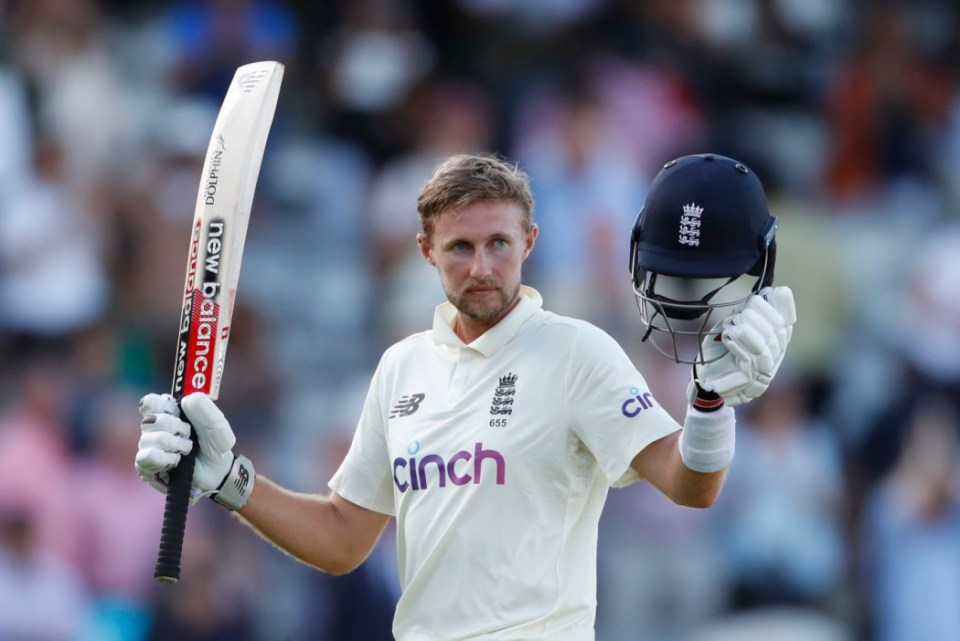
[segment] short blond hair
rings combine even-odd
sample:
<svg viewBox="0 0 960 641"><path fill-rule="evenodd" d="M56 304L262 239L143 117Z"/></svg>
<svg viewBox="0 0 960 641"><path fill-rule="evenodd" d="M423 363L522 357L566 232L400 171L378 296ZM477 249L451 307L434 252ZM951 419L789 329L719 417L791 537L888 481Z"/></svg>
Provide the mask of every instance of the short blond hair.
<svg viewBox="0 0 960 641"><path fill-rule="evenodd" d="M534 201L528 175L515 162L511 162L499 155L487 153L453 155L437 166L432 176L425 184L418 195L417 205L422 233L429 239L432 234L434 221L443 212L462 208L477 202L488 201L507 201L515 204L521 209L523 230L528 233L533 225Z"/></svg>

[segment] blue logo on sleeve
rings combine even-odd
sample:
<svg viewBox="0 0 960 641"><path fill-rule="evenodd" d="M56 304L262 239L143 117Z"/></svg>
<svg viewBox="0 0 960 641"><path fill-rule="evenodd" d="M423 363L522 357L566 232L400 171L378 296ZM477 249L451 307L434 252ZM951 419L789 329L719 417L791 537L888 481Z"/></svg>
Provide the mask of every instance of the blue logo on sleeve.
<svg viewBox="0 0 960 641"><path fill-rule="evenodd" d="M651 393L647 390L641 394L638 388L632 387L629 391L631 397L624 401L621 407L622 414L629 418L633 418L646 409L653 407L654 401Z"/></svg>

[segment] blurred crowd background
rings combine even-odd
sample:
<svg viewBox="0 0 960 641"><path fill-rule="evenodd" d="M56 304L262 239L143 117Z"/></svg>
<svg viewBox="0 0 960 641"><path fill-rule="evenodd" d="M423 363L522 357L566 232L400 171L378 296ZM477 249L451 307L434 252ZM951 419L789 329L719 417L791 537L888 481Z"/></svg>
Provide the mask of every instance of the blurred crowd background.
<svg viewBox="0 0 960 641"><path fill-rule="evenodd" d="M728 485L714 509L680 509L643 484L611 492L600 533L598 641L834 641L960 641L960 285L960 6L951 0L191 0L2 0L0 4L0 641L290 640L387 640L397 585L390 531L361 570L334 580L285 557L206 500L190 511L181 583L160 586L151 578L164 501L133 472L141 394L169 389L189 229L208 134L235 67L253 60L280 59L287 71L257 190L221 400L244 452L268 475L296 489L322 491L349 443L370 375L383 348L402 336L428 327L442 295L435 274L417 255L415 195L437 161L452 152L490 150L518 160L532 177L542 235L524 273L551 310L592 320L620 340L664 404L682 419L687 368L669 363L643 343L627 268L629 232L650 180L666 159L707 150L741 159L760 175L780 224L777 280L795 291L800 317L787 361L767 395L739 411L737 451Z"/></svg>

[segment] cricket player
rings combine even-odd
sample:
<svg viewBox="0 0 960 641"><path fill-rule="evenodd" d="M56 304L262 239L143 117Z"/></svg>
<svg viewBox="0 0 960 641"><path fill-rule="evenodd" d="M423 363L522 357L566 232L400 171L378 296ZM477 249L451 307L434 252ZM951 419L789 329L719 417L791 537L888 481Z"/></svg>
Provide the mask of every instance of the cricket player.
<svg viewBox="0 0 960 641"><path fill-rule="evenodd" d="M631 269L648 334L667 335L672 359L693 363L688 393L690 404L682 426L666 412L620 346L604 331L586 322L545 311L540 295L521 281L521 266L534 249L539 231L532 218L534 203L526 173L497 155L455 155L439 165L417 198L422 232L416 237L424 259L435 267L449 301L436 308L432 327L387 348L373 375L351 447L324 496L290 491L253 472L252 462L233 453L235 439L227 419L207 396L193 393L178 406L170 396L150 394L141 400L142 436L135 463L139 475L163 492L167 473L192 446L181 410L197 431L199 446L192 497L208 496L228 508L270 542L308 564L334 575L349 572L365 560L390 518L396 519L401 593L392 630L399 641L510 640L586 641L595 638L597 526L608 490L645 479L678 505L706 508L716 500L735 450L734 406L762 394L781 363L796 316L790 289L772 287L774 223L757 177L739 162L713 155L691 156L668 163L656 178L633 231ZM675 298L689 279L723 282L690 300ZM727 284L755 274L757 281L744 297L720 296ZM699 342L689 359L682 352L685 335Z"/></svg>

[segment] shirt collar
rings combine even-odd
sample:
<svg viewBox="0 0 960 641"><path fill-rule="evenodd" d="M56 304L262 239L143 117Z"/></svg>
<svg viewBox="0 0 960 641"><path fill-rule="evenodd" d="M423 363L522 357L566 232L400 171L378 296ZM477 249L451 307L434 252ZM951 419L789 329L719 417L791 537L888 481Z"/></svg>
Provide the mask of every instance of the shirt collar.
<svg viewBox="0 0 960 641"><path fill-rule="evenodd" d="M542 307L542 297L536 289L522 285L519 294L519 301L507 315L482 335L469 344L465 344L456 334L453 328L457 317L457 310L449 301L436 307L433 324L433 338L437 344L459 349L467 347L477 351L487 358L492 356L515 336L524 322Z"/></svg>

